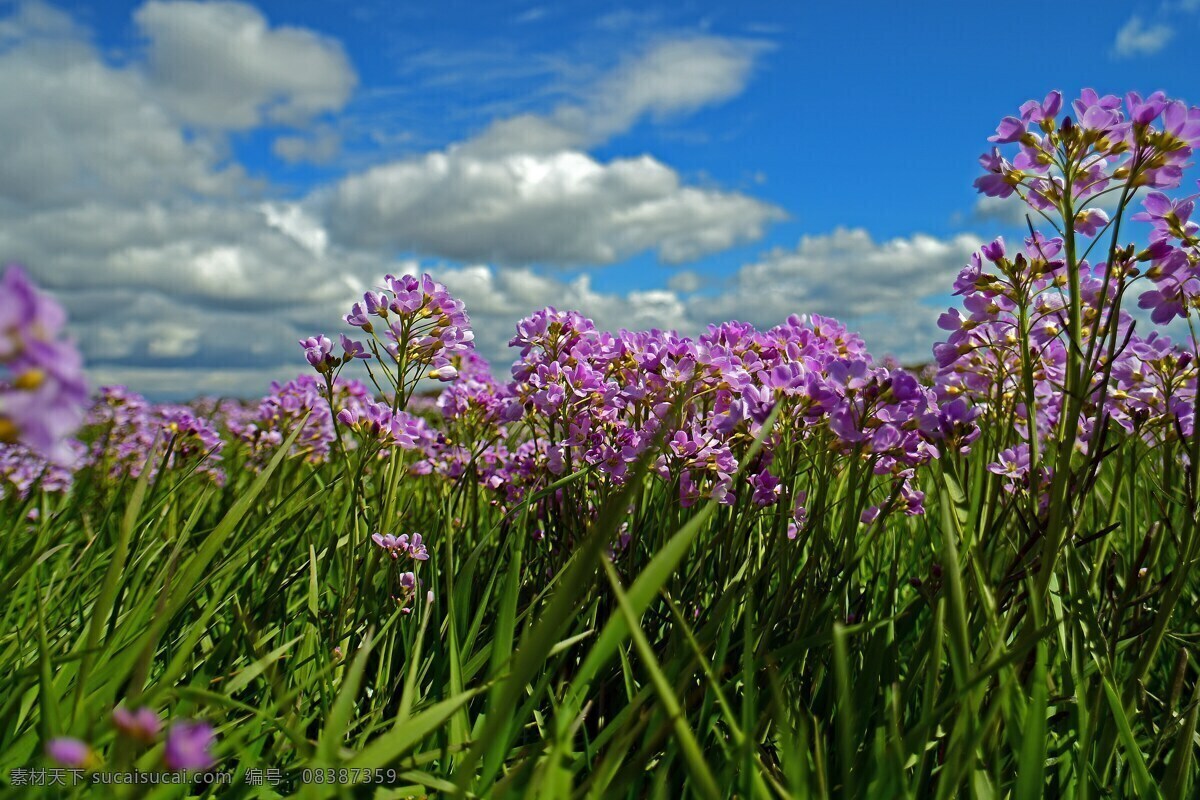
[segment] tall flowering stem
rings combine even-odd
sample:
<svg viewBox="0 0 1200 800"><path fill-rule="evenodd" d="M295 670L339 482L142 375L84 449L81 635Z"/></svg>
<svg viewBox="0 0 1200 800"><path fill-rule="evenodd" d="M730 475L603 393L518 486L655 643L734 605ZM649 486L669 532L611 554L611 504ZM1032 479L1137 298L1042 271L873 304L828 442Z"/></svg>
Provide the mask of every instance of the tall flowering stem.
<svg viewBox="0 0 1200 800"><path fill-rule="evenodd" d="M977 189L992 197L1018 196L1059 235L1051 241L1032 231L1024 255L1006 261L1002 241L985 248L982 255L1005 272L998 292L978 281L959 289L969 294L1003 296L1012 307L997 309L1001 315L1016 311L1015 343L1021 344L1014 365L1021 379L1031 475L1049 477L1037 589L1046 594L1062 544L1073 534L1078 490L1093 481L1100 458L1075 459L1078 454L1104 442L1116 410L1111 403L1114 371L1134 339L1133 322L1121 308L1127 288L1140 276L1139 261L1152 264L1147 274L1160 288L1143 296L1140 306L1152 309L1155 323L1190 315L1196 294L1187 284L1195 270L1194 228L1189 232L1190 197L1176 204L1157 191L1147 198L1147 211L1134 217L1156 221L1149 248L1121 245L1121 221L1140 190L1178 188L1194 148L1200 141L1200 110L1157 92L1146 98L1131 92L1123 99L1087 89L1071 105L1076 116L1064 115L1061 92L1022 105L1018 116L1003 119L991 141L1017 147L1011 161L996 148L979 160L988 173L976 181ZM1094 265L1086 259L1107 232L1108 246L1104 261ZM1045 406L1036 407L1039 383L1049 381L1062 399L1049 392ZM1054 445L1043 451L1041 434L1052 418ZM1118 198L1112 215L1094 204L1107 195ZM1006 325L994 311L989 321L972 316L975 324ZM1063 298L1061 303L1044 294L1053 289ZM1043 341L1048 332L1056 342L1038 342L1040 323ZM1005 291L1031 285L1034 292Z"/></svg>
<svg viewBox="0 0 1200 800"><path fill-rule="evenodd" d="M387 383L394 397L393 409L403 409L422 379L451 380L458 374L451 358L472 351L474 335L463 303L452 296L444 286L427 274L419 277L386 275L381 291L369 291L352 308L344 321L370 335L368 346L381 368L377 371L368 369L382 392L381 380Z"/></svg>

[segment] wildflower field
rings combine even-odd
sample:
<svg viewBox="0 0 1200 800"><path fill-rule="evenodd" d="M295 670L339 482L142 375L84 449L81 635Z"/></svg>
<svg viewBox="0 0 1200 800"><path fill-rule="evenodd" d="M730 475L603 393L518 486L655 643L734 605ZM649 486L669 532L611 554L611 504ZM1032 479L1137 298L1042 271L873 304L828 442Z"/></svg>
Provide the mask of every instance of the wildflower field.
<svg viewBox="0 0 1200 800"><path fill-rule="evenodd" d="M271 385L257 402L201 398L187 405L152 404L124 387L87 388L60 306L13 266L0 285L0 536L0 785L14 796L495 797L1196 798L1200 701L1200 489L1196 339L1188 334L1200 308L1200 230L1183 187L1200 135L1200 110L1161 95L1102 96L1088 90L1068 106L1056 91L1001 121L976 186L990 197L1018 196L1028 204L1029 238L985 245L960 272L929 365L909 370L869 354L861 338L832 319L797 313L767 331L729 320L693 338L659 330L602 332L580 313L544 308L517 324L511 371L476 355L468 309L431 276L390 276L348 309L341 327L299 342L296 379ZM159 776L153 783L99 786L93 776L117 771Z"/></svg>

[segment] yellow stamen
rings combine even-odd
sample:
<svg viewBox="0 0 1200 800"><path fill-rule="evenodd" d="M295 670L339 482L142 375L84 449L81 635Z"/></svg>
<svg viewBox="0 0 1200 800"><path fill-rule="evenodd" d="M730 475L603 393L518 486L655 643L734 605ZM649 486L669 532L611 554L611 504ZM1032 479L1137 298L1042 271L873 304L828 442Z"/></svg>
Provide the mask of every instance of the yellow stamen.
<svg viewBox="0 0 1200 800"><path fill-rule="evenodd" d="M21 390L30 391L37 389L44 383L46 376L45 371L35 368L23 372L17 376L13 383L14 387Z"/></svg>

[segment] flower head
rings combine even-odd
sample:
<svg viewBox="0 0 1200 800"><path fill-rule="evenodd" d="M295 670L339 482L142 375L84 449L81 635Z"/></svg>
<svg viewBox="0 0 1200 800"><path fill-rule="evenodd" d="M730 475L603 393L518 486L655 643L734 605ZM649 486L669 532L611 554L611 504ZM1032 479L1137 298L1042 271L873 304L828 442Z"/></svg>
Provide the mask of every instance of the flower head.
<svg viewBox="0 0 1200 800"><path fill-rule="evenodd" d="M174 723L167 734L164 753L164 761L168 769L176 771L193 770L205 770L210 768L217 762L211 751L215 742L215 736L213 728L205 722L184 720Z"/></svg>
<svg viewBox="0 0 1200 800"><path fill-rule="evenodd" d="M88 744L78 739L67 737L57 737L46 743L46 753L49 758L66 767L79 769L91 767L98 763L98 759Z"/></svg>
<svg viewBox="0 0 1200 800"><path fill-rule="evenodd" d="M82 371L82 360L74 345L63 337L66 315L56 301L38 290L19 265L10 265L0 280L0 445L22 444L37 455L57 464L70 465L75 453L67 444L69 437L82 421L87 390Z"/></svg>
<svg viewBox="0 0 1200 800"><path fill-rule="evenodd" d="M121 732L133 738L148 744L154 742L161 731L161 721L157 713L149 707L142 707L133 712L122 706L114 709L112 716L115 724Z"/></svg>

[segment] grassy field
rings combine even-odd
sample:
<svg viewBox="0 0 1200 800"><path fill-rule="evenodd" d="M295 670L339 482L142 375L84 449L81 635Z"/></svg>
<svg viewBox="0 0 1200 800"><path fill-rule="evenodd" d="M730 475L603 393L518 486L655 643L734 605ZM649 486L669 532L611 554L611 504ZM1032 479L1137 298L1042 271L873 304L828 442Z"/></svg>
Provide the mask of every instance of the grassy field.
<svg viewBox="0 0 1200 800"><path fill-rule="evenodd" d="M0 777L15 796L139 796L836 797L1197 797L1200 459L1194 342L1174 346L1124 313L1141 286L1158 323L1193 314L1188 286L1162 277L1195 266L1199 241L1182 205L1156 215L1150 245L1126 248L1119 221L1172 179L1167 168L1192 152L1167 108L1160 123L1068 125L1050 97L1023 117L1018 146L1052 154L1065 182L993 160L980 189L1021 194L1052 225L1018 251L993 242L958 277L964 311L946 314L935 364L914 374L868 356L861 341L829 319L796 317L766 332L729 322L692 339L656 332L604 334L578 315L546 309L518 324L511 380L497 381L472 352L467 313L432 278L391 278L346 316L363 340L301 342L313 371L251 403L198 401L189 407L154 406L121 389L103 392L80 433L83 466L66 475L17 443L5 455L0 644ZM187 784L98 787L89 775L134 770L190 775ZM23 769L84 769L74 789L28 787ZM1089 218L1087 204L1107 192L1117 211ZM207 768L232 774L219 786L199 777ZM1083 97L1089 120L1113 109ZM426 394L430 373L446 389ZM1182 312L1158 313L1178 296Z"/></svg>

